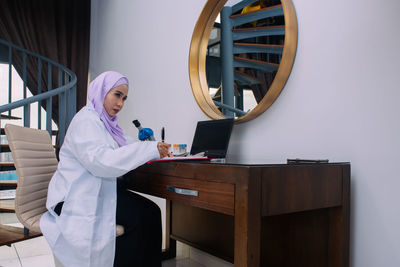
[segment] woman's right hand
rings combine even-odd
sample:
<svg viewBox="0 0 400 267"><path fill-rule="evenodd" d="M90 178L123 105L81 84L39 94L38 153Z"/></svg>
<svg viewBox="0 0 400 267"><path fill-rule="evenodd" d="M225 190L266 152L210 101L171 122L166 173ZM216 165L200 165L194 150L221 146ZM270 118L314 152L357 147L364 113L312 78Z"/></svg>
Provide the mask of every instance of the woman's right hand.
<svg viewBox="0 0 400 267"><path fill-rule="evenodd" d="M169 147L169 144L162 142L158 142L157 146L160 156L160 158L168 157L172 157L172 154L168 151Z"/></svg>

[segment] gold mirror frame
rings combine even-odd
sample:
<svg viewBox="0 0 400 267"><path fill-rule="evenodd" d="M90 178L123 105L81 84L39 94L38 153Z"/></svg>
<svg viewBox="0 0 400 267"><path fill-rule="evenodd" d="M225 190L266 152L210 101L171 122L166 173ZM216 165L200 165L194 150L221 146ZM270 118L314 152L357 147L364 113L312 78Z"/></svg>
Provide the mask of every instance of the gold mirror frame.
<svg viewBox="0 0 400 267"><path fill-rule="evenodd" d="M206 74L206 56L209 37L215 21L219 13L224 6L227 0L208 0L200 15L195 26L191 42L189 56L189 75L193 94L198 105L205 114L212 119L224 119L225 117L213 102L209 92ZM278 70L272 83L266 94L257 106L245 115L235 119L235 122L244 122L255 118L269 108L279 95L286 83L291 71L296 54L298 33L297 19L294 6L291 0L281 0L284 13L285 25L285 36L282 57Z"/></svg>

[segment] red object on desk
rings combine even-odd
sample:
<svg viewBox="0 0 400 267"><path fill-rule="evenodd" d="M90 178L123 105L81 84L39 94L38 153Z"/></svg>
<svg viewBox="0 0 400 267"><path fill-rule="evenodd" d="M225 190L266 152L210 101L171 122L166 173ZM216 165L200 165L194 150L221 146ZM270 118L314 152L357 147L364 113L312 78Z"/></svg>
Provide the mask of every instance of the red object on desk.
<svg viewBox="0 0 400 267"><path fill-rule="evenodd" d="M148 161L147 164L150 164L156 162L161 162L178 161L201 161L210 162L211 158L203 157L170 157L168 158L164 158L157 160Z"/></svg>

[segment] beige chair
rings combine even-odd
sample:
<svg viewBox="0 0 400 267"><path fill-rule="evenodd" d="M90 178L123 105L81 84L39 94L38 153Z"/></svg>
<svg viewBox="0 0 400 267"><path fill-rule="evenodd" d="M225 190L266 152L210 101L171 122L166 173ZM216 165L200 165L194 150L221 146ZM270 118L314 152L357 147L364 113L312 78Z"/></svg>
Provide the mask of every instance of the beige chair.
<svg viewBox="0 0 400 267"><path fill-rule="evenodd" d="M40 226L40 219L43 213L47 212L46 204L48 185L53 175L57 168L58 163L49 133L47 131L7 124L5 127L5 131L12 155L18 177L15 201L15 208L16 216L26 229L32 231L41 233ZM117 237L121 235L125 232L123 226L117 225L116 230Z"/></svg>
<svg viewBox="0 0 400 267"><path fill-rule="evenodd" d="M28 229L35 232L41 232L39 224L41 216L46 210L47 191L49 182L57 168L58 163L53 146L52 147L50 136L47 131L7 124L5 127L5 131L8 141L16 170L18 176L15 200L15 209L16 215L20 222Z"/></svg>

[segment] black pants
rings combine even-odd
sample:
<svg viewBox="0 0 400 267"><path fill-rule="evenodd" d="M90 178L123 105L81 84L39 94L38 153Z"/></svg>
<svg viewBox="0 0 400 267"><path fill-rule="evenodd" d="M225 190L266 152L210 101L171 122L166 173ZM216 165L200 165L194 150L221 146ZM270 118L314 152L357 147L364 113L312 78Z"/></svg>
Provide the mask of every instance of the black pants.
<svg viewBox="0 0 400 267"><path fill-rule="evenodd" d="M120 225L124 226L125 233L121 236L116 238L116 249L115 254L114 267L161 267L162 238L161 219L161 213L159 208L155 203L148 199L132 192L126 190L122 183L118 183L117 190L117 200L116 223Z"/></svg>

